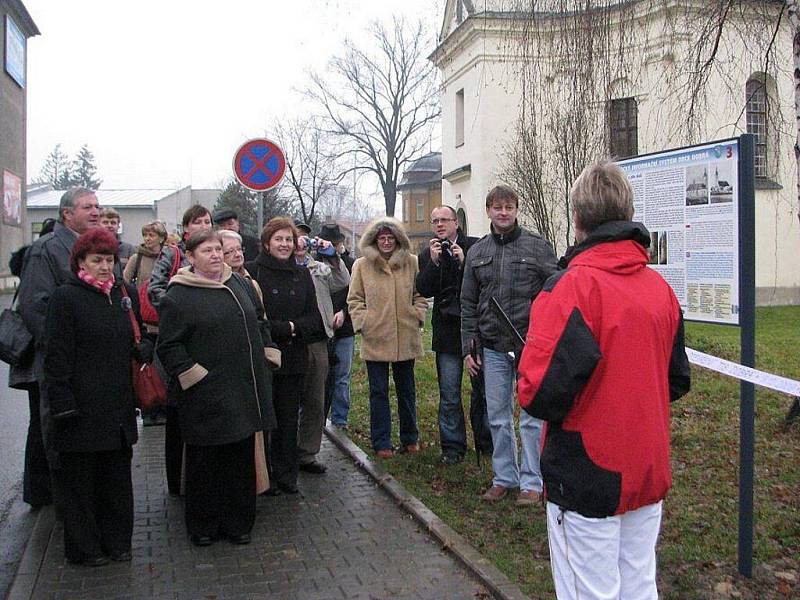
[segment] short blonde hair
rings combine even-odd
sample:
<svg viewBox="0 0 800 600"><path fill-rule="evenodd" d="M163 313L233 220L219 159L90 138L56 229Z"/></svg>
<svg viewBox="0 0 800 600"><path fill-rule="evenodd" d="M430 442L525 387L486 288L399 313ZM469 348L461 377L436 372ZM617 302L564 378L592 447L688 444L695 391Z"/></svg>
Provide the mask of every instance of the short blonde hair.
<svg viewBox="0 0 800 600"><path fill-rule="evenodd" d="M154 233L160 239L163 244L167 237L167 233L165 225L159 221L153 221L149 222L142 226L141 231L143 235L148 232Z"/></svg>
<svg viewBox="0 0 800 600"><path fill-rule="evenodd" d="M110 207L104 207L100 209L99 218L117 219L119 221L121 218L119 213L114 208Z"/></svg>
<svg viewBox="0 0 800 600"><path fill-rule="evenodd" d="M227 238L233 239L237 241L241 244L242 242L242 238L240 234L234 231L222 229L218 229L217 232L223 241Z"/></svg>
<svg viewBox="0 0 800 600"><path fill-rule="evenodd" d="M576 223L584 232L590 232L603 223L616 220L631 221L634 213L633 200L633 192L627 177L618 165L607 159L603 159L586 167L571 186L570 199Z"/></svg>

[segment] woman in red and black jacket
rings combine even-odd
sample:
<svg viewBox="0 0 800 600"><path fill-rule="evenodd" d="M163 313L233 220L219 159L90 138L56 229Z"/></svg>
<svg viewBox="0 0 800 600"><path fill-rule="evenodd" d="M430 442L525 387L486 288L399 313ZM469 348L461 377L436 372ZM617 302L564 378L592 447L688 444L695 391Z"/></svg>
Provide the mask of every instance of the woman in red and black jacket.
<svg viewBox="0 0 800 600"><path fill-rule="evenodd" d="M571 193L577 244L561 261L565 269L550 278L532 306L527 339L519 367L518 397L521 407L533 416L548 421L541 459L548 514L548 533L558 598L622 597L657 598L655 583L655 544L660 524L661 502L671 486L669 404L689 391L690 375L684 347L683 318L677 298L660 274L648 267L649 233L642 224L633 222L633 193L625 175L614 163L604 162L587 167L574 184Z"/></svg>

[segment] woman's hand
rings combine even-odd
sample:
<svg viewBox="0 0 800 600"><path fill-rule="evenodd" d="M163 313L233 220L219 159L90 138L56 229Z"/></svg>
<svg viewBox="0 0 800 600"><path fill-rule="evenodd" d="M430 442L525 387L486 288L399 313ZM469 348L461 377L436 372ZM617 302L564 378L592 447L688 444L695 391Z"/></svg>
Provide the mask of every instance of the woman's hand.
<svg viewBox="0 0 800 600"><path fill-rule="evenodd" d="M134 358L140 363L151 363L154 357L153 344L148 340L143 339L136 345L135 345L133 350Z"/></svg>
<svg viewBox="0 0 800 600"><path fill-rule="evenodd" d="M333 323L333 329L335 330L341 328L344 322L345 318L343 310L341 310L334 314Z"/></svg>

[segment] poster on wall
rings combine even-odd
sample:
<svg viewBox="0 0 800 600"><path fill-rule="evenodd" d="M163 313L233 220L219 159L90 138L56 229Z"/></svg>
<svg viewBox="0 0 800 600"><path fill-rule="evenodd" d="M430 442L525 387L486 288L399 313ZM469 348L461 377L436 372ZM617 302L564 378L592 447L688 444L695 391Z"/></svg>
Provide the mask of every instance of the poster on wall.
<svg viewBox="0 0 800 600"><path fill-rule="evenodd" d="M8 225L19 227L21 226L21 213L22 179L9 171L3 170L3 222Z"/></svg>
<svg viewBox="0 0 800 600"><path fill-rule="evenodd" d="M619 161L620 167L626 172L634 192L634 220L642 222L651 231L650 267L660 273L673 289L688 320L739 325L739 197L738 182L739 140L733 139Z"/></svg>
<svg viewBox="0 0 800 600"><path fill-rule="evenodd" d="M11 17L10 15L6 15L5 30L5 70L21 87L25 88L25 67L26 39L22 32Z"/></svg>

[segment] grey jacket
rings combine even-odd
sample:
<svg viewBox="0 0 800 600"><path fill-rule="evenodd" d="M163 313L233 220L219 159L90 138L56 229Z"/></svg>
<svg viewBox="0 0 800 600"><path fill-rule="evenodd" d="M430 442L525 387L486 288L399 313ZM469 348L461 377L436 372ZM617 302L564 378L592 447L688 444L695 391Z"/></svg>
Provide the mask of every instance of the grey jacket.
<svg viewBox="0 0 800 600"><path fill-rule="evenodd" d="M152 270L148 286L148 297L154 308L159 309L160 301L163 296L166 292L173 270L176 251L180 253L179 264L179 268L189 266L190 264L184 253L185 247L182 241L178 246L164 245L159 256L156 260Z"/></svg>
<svg viewBox="0 0 800 600"><path fill-rule="evenodd" d="M55 289L67 280L71 275L69 260L73 245L77 239L77 234L60 223L56 223L53 231L35 241L27 252L20 282L18 298L18 310L35 341L35 352L32 368L18 367L12 368L9 378L9 386L18 387L25 383L42 382L44 377L44 359L45 325L48 303Z"/></svg>
<svg viewBox="0 0 800 600"><path fill-rule="evenodd" d="M492 232L471 246L467 254L461 292L461 327L462 357L470 352L470 340L476 339L481 346L502 352L519 350L519 344L490 303L490 299L494 296L523 338L527 333L530 308L533 300L540 291L548 277L557 270L557 261L553 248L546 240L516 225L513 232L503 235Z"/></svg>

